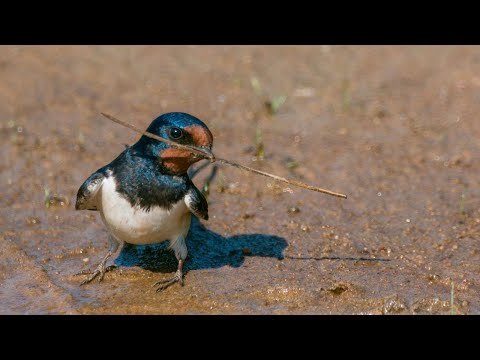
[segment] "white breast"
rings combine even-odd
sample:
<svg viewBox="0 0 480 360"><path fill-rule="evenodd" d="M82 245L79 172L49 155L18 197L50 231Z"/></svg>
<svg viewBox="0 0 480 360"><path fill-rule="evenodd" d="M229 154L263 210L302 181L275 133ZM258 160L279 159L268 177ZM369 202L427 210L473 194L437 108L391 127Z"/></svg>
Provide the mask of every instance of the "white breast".
<svg viewBox="0 0 480 360"><path fill-rule="evenodd" d="M115 182L112 176L108 176L103 182L101 192L100 211L103 221L114 237L121 241L133 244L149 244L161 242L167 240L175 240L181 236L186 237L189 229L191 216L189 211L183 199L178 202L169 210L156 206L147 211L143 210L138 207L133 208L128 201L115 191Z"/></svg>

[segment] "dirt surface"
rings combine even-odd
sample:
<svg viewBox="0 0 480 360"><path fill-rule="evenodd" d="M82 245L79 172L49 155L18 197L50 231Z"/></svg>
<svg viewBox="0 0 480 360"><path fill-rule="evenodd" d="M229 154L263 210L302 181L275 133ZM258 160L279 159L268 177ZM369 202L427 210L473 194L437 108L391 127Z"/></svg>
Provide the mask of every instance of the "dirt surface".
<svg viewBox="0 0 480 360"><path fill-rule="evenodd" d="M480 47L266 46L134 46L5 46L0 48L0 281L0 314L451 314L480 313L480 214L479 209L480 113ZM193 221L188 241L189 254L185 287L175 285L158 294L151 285L172 275L177 263L164 244L147 247L127 246L116 261L121 267L105 276L105 280L78 287L83 278L72 274L95 266L108 250L106 231L97 212L73 210L78 187L94 171L109 162L139 136L99 116L102 110L145 128L160 113L183 110L205 120L215 137L214 150L218 155L283 176L349 194L345 200L303 190L222 165L211 182L209 195L210 221ZM287 99L274 115L267 111L266 101L281 103L279 95ZM208 166L193 181L201 188L212 170ZM261 134L266 159L260 158L258 128Z"/></svg>

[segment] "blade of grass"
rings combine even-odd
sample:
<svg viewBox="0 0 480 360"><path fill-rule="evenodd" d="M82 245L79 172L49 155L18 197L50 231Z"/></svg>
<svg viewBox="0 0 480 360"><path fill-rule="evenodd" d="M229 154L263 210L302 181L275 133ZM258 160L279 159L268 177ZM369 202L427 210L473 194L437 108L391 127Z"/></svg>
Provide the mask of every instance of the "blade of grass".
<svg viewBox="0 0 480 360"><path fill-rule="evenodd" d="M46 208L48 209L50 206L50 191L48 187L45 187L44 190L44 203Z"/></svg>
<svg viewBox="0 0 480 360"><path fill-rule="evenodd" d="M263 142L262 133L261 129L259 125L257 125L255 137L256 148L255 155L256 156L258 160L263 160L265 155L264 143Z"/></svg>
<svg viewBox="0 0 480 360"><path fill-rule="evenodd" d="M251 85L254 90L254 91L258 97L259 96L263 93L262 92L261 86L259 80L255 77L251 77L250 80Z"/></svg>
<svg viewBox="0 0 480 360"><path fill-rule="evenodd" d="M278 96L267 102L266 104L270 113L272 115L277 113L285 102L287 98L286 96L282 95L283 96Z"/></svg>

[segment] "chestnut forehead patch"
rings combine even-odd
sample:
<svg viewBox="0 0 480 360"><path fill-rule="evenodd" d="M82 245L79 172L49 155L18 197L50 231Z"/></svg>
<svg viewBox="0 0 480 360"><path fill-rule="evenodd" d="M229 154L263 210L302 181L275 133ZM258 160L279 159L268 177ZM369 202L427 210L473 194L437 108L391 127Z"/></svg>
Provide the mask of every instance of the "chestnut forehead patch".
<svg viewBox="0 0 480 360"><path fill-rule="evenodd" d="M192 125L194 126L189 126L184 128L184 130L190 134L195 144L199 146L209 146L211 145L213 141L213 137L211 133L208 129L201 127L202 126Z"/></svg>

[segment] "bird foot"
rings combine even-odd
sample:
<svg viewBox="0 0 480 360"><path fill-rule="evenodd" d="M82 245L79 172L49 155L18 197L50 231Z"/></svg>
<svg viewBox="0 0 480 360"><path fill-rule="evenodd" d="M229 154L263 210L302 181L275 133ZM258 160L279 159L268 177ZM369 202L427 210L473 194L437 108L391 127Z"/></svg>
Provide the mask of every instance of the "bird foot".
<svg viewBox="0 0 480 360"><path fill-rule="evenodd" d="M111 271L117 267L116 265L112 265L105 267L104 263L100 263L97 268L93 271L88 270L84 270L80 272L75 274L75 276L82 275L92 275L80 283L80 286L84 285L92 281L96 278L98 277L98 282L102 281L105 275L105 273Z"/></svg>
<svg viewBox="0 0 480 360"><path fill-rule="evenodd" d="M183 271L178 270L177 271L173 277L169 279L156 282L153 286L153 287L158 286L158 287L155 292L159 292L163 290L164 290L175 283L179 282L181 286L185 286L184 285Z"/></svg>

